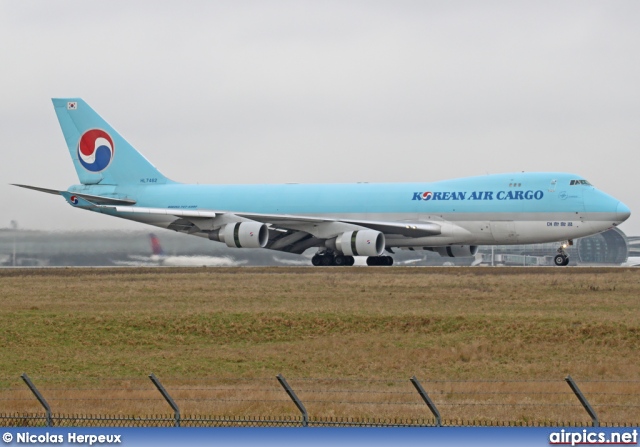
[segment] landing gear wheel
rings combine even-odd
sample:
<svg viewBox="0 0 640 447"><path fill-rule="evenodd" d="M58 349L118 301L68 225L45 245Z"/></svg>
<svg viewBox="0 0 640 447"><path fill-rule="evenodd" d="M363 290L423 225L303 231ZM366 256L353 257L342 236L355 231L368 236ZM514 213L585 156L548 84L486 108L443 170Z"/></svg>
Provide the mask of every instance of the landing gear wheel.
<svg viewBox="0 0 640 447"><path fill-rule="evenodd" d="M554 264L557 266L564 266L568 265L569 261L569 259L566 255L562 254L559 254L554 257Z"/></svg>
<svg viewBox="0 0 640 447"><path fill-rule="evenodd" d="M346 265L349 266L353 266L355 262L355 260L353 256L346 256Z"/></svg>
<svg viewBox="0 0 640 447"><path fill-rule="evenodd" d="M334 264L337 266L343 266L347 265L347 259L345 256L341 255L337 255L334 259Z"/></svg>
<svg viewBox="0 0 640 447"><path fill-rule="evenodd" d="M368 266L389 266L393 265L393 258L389 256L369 256L366 261Z"/></svg>
<svg viewBox="0 0 640 447"><path fill-rule="evenodd" d="M319 266L321 265L322 257L316 254L316 255L313 256L311 260L313 266Z"/></svg>
<svg viewBox="0 0 640 447"><path fill-rule="evenodd" d="M330 255L323 255L321 258L321 265L324 266L329 266L334 265L334 257Z"/></svg>

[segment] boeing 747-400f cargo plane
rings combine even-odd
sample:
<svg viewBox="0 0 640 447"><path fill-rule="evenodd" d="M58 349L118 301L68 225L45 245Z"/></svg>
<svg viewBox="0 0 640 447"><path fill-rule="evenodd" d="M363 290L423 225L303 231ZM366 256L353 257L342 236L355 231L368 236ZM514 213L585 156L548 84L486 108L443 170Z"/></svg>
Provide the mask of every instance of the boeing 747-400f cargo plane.
<svg viewBox="0 0 640 447"><path fill-rule="evenodd" d="M311 261L315 265L353 265L355 256L368 256L367 265L392 265L394 259L383 252L393 253L394 248L434 251L445 257L471 256L476 253L478 245L499 245L562 242L555 259L556 265L567 265L569 260L561 246L575 239L604 231L625 221L630 215L630 210L621 202L596 188L583 178L574 174L549 172L500 174L435 182L397 183L244 185L197 185L176 183L163 175L90 107L80 98L53 99L55 110L80 182L66 190L55 190L23 185L18 186L63 196L71 206L199 236L237 248L263 248L299 254L313 247L319 249Z"/></svg>

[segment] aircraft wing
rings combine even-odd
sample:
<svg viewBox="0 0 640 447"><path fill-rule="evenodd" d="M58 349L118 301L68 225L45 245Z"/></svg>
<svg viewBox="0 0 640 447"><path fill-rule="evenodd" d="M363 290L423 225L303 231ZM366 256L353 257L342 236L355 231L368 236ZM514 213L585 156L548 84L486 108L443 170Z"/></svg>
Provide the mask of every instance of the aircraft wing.
<svg viewBox="0 0 640 447"><path fill-rule="evenodd" d="M321 218L306 216L284 215L272 215L249 213L233 213L239 216L265 223L292 229L302 226L320 226L332 223L338 223L357 226L360 229L372 229L387 234L395 234L410 237L421 237L437 235L441 233L441 228L439 224L430 222L397 222L379 221L359 220L336 218Z"/></svg>
<svg viewBox="0 0 640 447"><path fill-rule="evenodd" d="M440 235L442 226L433 222L402 222L348 219L336 217L321 217L281 214L266 214L209 210L166 208L150 208L134 206L135 200L122 197L99 196L73 192L42 188L34 186L15 184L20 187L62 196L73 206L114 215L127 214L144 214L152 216L176 217L166 228L190 234L212 232L227 224L232 223L253 221L267 224L269 229L269 241L266 248L300 254L310 247L321 245L323 240L333 238L347 231L355 231L369 229L382 232L386 235L398 235L408 237L422 237Z"/></svg>
<svg viewBox="0 0 640 447"><path fill-rule="evenodd" d="M420 237L438 235L441 231L440 224L429 222L416 223L358 220L324 217L303 216L282 214L266 214L205 210L191 210L116 206L112 208L119 213L138 213L162 215L171 215L191 221L202 230L214 230L227 223L250 220L268 224L272 227L281 229L307 232L319 238L326 238L333 237L344 231L370 229L389 234L401 235L409 237Z"/></svg>
<svg viewBox="0 0 640 447"><path fill-rule="evenodd" d="M281 251L300 254L310 247L317 246L323 240L335 237L347 231L354 231L368 229L379 231L385 234L401 235L407 237L417 237L434 236L441 233L441 228L439 224L431 222L404 222L376 221L280 214L266 214L209 210L192 210L165 208L149 208L122 206L98 206L119 213L130 213L163 216L176 216L175 220L167 228L190 234L213 231L229 223L254 221L264 223L269 226L269 241L266 248Z"/></svg>
<svg viewBox="0 0 640 447"><path fill-rule="evenodd" d="M142 214L164 216L173 216L177 218L168 228L189 233L213 231L228 223L247 221L255 221L268 224L271 230L286 234L274 235L281 239L286 236L287 241L299 240L301 235L293 236L295 232L303 232L317 239L326 239L334 237L346 231L369 229L384 233L409 237L420 237L440 235L442 226L433 222L402 222L348 219L339 218L281 214L268 214L206 210L167 208L151 208L132 206L136 201L128 198L99 196L44 188L19 184L13 184L16 186L56 195L62 195L71 205L82 208L91 208L96 211L105 210L106 212ZM280 244L269 242L273 249L282 249Z"/></svg>

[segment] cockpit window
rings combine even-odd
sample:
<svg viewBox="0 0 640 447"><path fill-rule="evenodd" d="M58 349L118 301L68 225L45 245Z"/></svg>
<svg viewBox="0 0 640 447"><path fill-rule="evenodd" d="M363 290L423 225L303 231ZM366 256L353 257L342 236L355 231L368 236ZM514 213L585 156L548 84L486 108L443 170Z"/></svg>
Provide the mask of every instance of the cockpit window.
<svg viewBox="0 0 640 447"><path fill-rule="evenodd" d="M583 179L581 180L571 180L570 183L571 186L576 185L583 185L592 186L587 180L583 180Z"/></svg>

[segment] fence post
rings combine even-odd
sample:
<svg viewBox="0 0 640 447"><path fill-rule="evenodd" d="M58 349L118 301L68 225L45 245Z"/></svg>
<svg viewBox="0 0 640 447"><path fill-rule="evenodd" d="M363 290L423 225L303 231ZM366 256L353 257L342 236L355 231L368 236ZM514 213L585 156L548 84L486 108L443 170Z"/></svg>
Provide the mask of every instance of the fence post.
<svg viewBox="0 0 640 447"><path fill-rule="evenodd" d="M276 377L279 382L293 401L299 410L302 414L303 420L302 424L304 427L308 426L308 414L306 409L295 393L291 388L284 377L280 373Z"/></svg>
<svg viewBox="0 0 640 447"><path fill-rule="evenodd" d="M44 408L46 413L46 427L52 427L51 410L49 405L42 395L28 377L26 373L22 373L21 377L26 384L30 389Z"/></svg>
<svg viewBox="0 0 640 447"><path fill-rule="evenodd" d="M175 419L175 426L180 428L180 412L179 408L160 382L158 378L152 373L149 377L158 390L162 394L166 401L167 401L174 411Z"/></svg>
<svg viewBox="0 0 640 447"><path fill-rule="evenodd" d="M592 419L593 423L593 427L599 427L599 422L598 417L594 410L589 403L578 387L574 380L573 380L569 374L565 379L565 380L579 400L582 405Z"/></svg>
<svg viewBox="0 0 640 447"><path fill-rule="evenodd" d="M424 402L425 402L436 419L436 426L441 427L442 425L441 417L439 411L435 405L421 385L417 378L414 375L410 380L422 398Z"/></svg>

